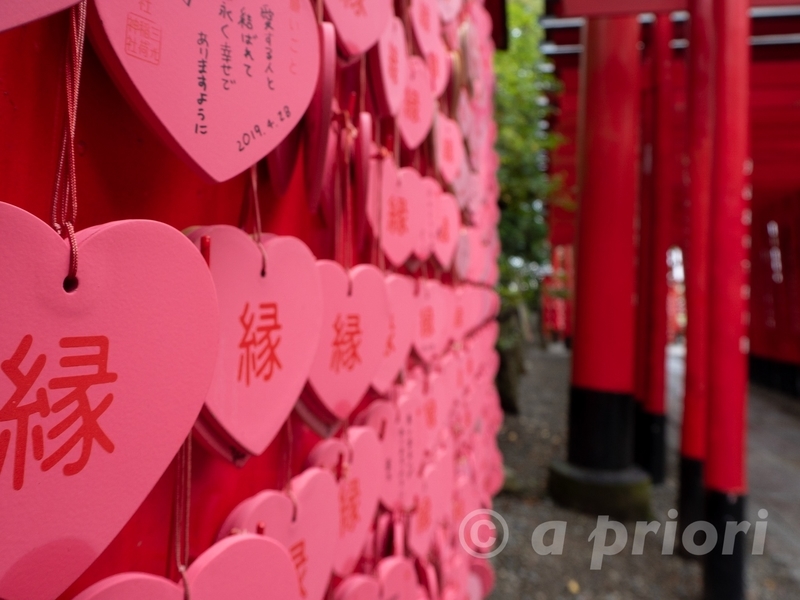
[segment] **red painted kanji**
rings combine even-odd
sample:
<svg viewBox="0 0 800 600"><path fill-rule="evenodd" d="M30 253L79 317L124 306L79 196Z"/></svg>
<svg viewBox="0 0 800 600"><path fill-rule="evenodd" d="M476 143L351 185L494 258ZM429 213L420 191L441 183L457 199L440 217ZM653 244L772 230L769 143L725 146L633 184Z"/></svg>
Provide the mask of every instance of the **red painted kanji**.
<svg viewBox="0 0 800 600"><path fill-rule="evenodd" d="M340 535L354 531L360 519L360 507L361 498L360 481L356 478L344 480L340 485L339 489L340 495Z"/></svg>
<svg viewBox="0 0 800 600"><path fill-rule="evenodd" d="M307 595L307 591L304 584L304 580L307 572L307 561L306 548L304 540L300 540L289 548L291 557L297 571L298 579L301 595L305 598Z"/></svg>
<svg viewBox="0 0 800 600"><path fill-rule="evenodd" d="M330 363L331 370L338 373L343 369L351 372L355 366L361 363L359 352L362 336L360 325L360 314L348 314L344 319L340 313L334 323L335 337L333 343L333 350Z"/></svg>
<svg viewBox="0 0 800 600"><path fill-rule="evenodd" d="M434 333L434 317L433 308L430 306L424 306L420 311L420 333L422 337L431 337Z"/></svg>
<svg viewBox="0 0 800 600"><path fill-rule="evenodd" d="M404 235L409 231L408 222L409 213L407 200L401 196L393 196L389 198L388 207L388 215L387 230L392 233L398 235Z"/></svg>
<svg viewBox="0 0 800 600"><path fill-rule="evenodd" d="M405 94L403 111L408 120L414 123L418 123L420 120L420 100L419 93L415 90L411 88L407 88Z"/></svg>
<svg viewBox="0 0 800 600"><path fill-rule="evenodd" d="M282 365L278 356L277 350L282 338L276 332L281 331L282 326L279 320L278 307L276 303L260 303L258 315L250 310L250 303L247 302L239 319L244 330L239 345L241 351L238 372L238 381L243 382L249 387L252 378L260 378L265 381L269 381L277 369L282 369Z"/></svg>
<svg viewBox="0 0 800 600"><path fill-rule="evenodd" d="M363 16L367 15L364 0L343 0L344 5L348 8L353 11L356 16Z"/></svg>
<svg viewBox="0 0 800 600"><path fill-rule="evenodd" d="M387 357L391 355L396 349L394 342L395 334L395 325L394 316L390 314L389 317L389 332L387 336L386 346L384 350L384 356Z"/></svg>
<svg viewBox="0 0 800 600"><path fill-rule="evenodd" d="M50 379L47 385L48 390L70 390L50 406L47 390L42 385L31 393L48 359L44 353L37 356L26 373L21 367L33 345L33 335L25 335L10 358L0 363L0 369L14 386L14 391L0 410L0 423L15 422L14 466L12 482L14 490L21 490L24 484L28 436L30 431L33 459L41 462L41 471L48 471L58 464L80 443L80 454L77 459L63 466L63 474L70 476L81 472L89 462L94 441L108 453L114 452L114 444L99 425L99 418L113 404L113 394L108 392L93 409L89 396L91 386L113 383L117 380L117 374L108 371L109 339L103 336L67 337L60 339L59 346L65 349L96 349L94 352L70 354L60 357L59 366L66 370L76 370L70 374ZM63 412L62 419L49 428L46 438L54 441L71 429L71 435L45 459L45 444L43 424L30 425L30 418L37 414L42 420ZM5 428L0 434L0 471L2 471L11 441L12 431Z"/></svg>

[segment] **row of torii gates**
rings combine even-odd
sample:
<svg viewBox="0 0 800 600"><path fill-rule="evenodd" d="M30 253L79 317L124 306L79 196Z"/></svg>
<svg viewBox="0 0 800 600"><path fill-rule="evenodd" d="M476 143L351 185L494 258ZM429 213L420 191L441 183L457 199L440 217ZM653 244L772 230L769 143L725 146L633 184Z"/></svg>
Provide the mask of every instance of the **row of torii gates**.
<svg viewBox="0 0 800 600"><path fill-rule="evenodd" d="M749 114L751 0L564 0L548 2L548 14L564 17L582 16L577 133L577 196L574 323L567 462L552 465L550 488L557 501L594 513L644 519L649 511L649 484L664 481L666 460L665 431L666 259L674 206L672 194L675 124L667 115L672 108L671 61L674 46L671 11L688 11L687 140L688 151L685 261L688 321L686 378L680 463L679 534L690 523L705 519L716 528L720 542L704 559L705 598L731 600L744 599L745 535L739 532L732 553L723 552L722 542L728 523L745 521L746 475L746 423L748 378L752 173ZM652 155L642 159L641 13L655 13L650 36L653 86ZM643 164L652 165L650 194L640 193ZM752 5L780 5L788 2L753 0Z"/></svg>

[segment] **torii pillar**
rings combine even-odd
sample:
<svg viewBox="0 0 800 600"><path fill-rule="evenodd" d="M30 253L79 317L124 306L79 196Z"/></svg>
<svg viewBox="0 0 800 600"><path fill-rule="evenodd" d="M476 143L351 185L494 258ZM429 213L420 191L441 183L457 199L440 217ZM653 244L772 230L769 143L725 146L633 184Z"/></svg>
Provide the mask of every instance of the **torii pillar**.
<svg viewBox="0 0 800 600"><path fill-rule="evenodd" d="M554 462L550 475L550 492L558 503L585 511L625 518L647 518L650 500L650 480L646 473L633 465L634 438L635 254L634 222L639 172L640 89L640 26L635 16L589 18L582 32L583 46L579 106L578 149L579 205L577 219L575 321L569 413L568 462Z"/></svg>
<svg viewBox="0 0 800 600"><path fill-rule="evenodd" d="M749 116L750 24L748 0L713 0L713 20L715 31L713 42L714 121L711 190L709 282L709 327L708 416L705 470L706 518L716 529L719 540L723 540L728 528L744 519L744 506L746 494L746 423L749 339L749 303L751 192L749 177L752 171L752 162L749 156ZM704 574L705 596L707 600L744 600L745 534L737 533L733 548L725 548L726 544L718 543L706 558Z"/></svg>

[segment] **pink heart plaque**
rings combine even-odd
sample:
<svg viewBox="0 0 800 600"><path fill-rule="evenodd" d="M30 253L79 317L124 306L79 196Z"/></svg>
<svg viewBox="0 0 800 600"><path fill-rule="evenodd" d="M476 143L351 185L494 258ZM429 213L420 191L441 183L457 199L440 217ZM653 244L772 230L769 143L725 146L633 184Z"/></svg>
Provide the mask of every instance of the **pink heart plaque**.
<svg viewBox="0 0 800 600"><path fill-rule="evenodd" d="M4 31L18 26L50 15L65 9L77 3L77 0L13 0L0 3L0 31Z"/></svg>
<svg viewBox="0 0 800 600"><path fill-rule="evenodd" d="M460 128L456 122L450 119L440 112L436 120L434 142L435 140L435 155L438 168L444 180L451 184L456 181L465 159L463 140Z"/></svg>
<svg viewBox="0 0 800 600"><path fill-rule="evenodd" d="M429 258L432 252L434 241L434 234L435 206L442 191L441 187L437 180L431 177L423 177L421 180L421 193L417 199L417 210L421 213L417 220L417 235L414 253L419 260L424 262Z"/></svg>
<svg viewBox="0 0 800 600"><path fill-rule="evenodd" d="M418 356L426 363L431 363L438 353L441 347L441 339L445 334L445 319L444 308L440 291L441 284L435 280L420 281L417 299L417 322L415 330L414 347Z"/></svg>
<svg viewBox="0 0 800 600"><path fill-rule="evenodd" d="M385 28L388 21L392 15L393 8L391 0L325 0L325 12L335 26L339 45L345 54L351 57L364 53L374 45Z"/></svg>
<svg viewBox="0 0 800 600"><path fill-rule="evenodd" d="M372 576L360 574L356 574L348 577L335 589L333 596L333 600L382 600L381 595L380 583Z"/></svg>
<svg viewBox="0 0 800 600"><path fill-rule="evenodd" d="M324 597L330 578L333 565L335 545L338 535L339 512L335 501L338 491L336 481L327 470L312 467L292 479L286 493L275 490L264 491L244 501L233 510L221 528L220 535L224 537L235 531L264 534L283 545L293 560L302 597L307 600L319 600Z"/></svg>
<svg viewBox="0 0 800 600"><path fill-rule="evenodd" d="M422 142L428 134L432 126L434 113L434 98L431 83L430 73L426 61L416 55L408 58L408 70L402 104L398 118L398 125L403 143L410 149L416 149Z"/></svg>
<svg viewBox="0 0 800 600"><path fill-rule="evenodd" d="M261 0L225 1L221 3L143 2L136 0L98 0L89 5L89 19L94 45L125 94L174 149L214 180L225 181L245 170L275 148L299 122L310 102L317 80L320 59L318 28L312 5L300 0L266 4Z"/></svg>
<svg viewBox="0 0 800 600"><path fill-rule="evenodd" d="M436 98L442 96L447 88L450 79L451 69L451 60L449 52L443 40L439 37L434 40L431 50L426 55L431 78L431 86L433 93Z"/></svg>
<svg viewBox="0 0 800 600"><path fill-rule="evenodd" d="M408 558L401 556L391 556L380 561L376 568L376 574L380 584L381 591L380 600L416 600L416 594L418 581L415 570L414 563Z"/></svg>
<svg viewBox="0 0 800 600"><path fill-rule="evenodd" d="M192 600L219 600L223 598L235 598L239 600L262 600L266 597L276 600L302 600L291 559L285 548L270 538L248 534L242 534L223 539L215 544L194 561L188 569L186 575L187 586ZM153 575L141 573L124 573L102 580L77 596L75 600L180 600L186 597L183 585Z"/></svg>
<svg viewBox="0 0 800 600"><path fill-rule="evenodd" d="M458 240L457 234L461 227L461 212L456 198L451 194L447 192L440 194L434 205L433 218L433 252L440 265L447 271L451 268L455 254Z"/></svg>
<svg viewBox="0 0 800 600"><path fill-rule="evenodd" d="M398 18L393 16L389 20L375 47L369 52L369 62L380 113L385 116L396 116L400 109L403 97L408 69L408 52L404 26L402 21Z"/></svg>
<svg viewBox="0 0 800 600"><path fill-rule="evenodd" d="M397 506L400 499L399 476L399 437L400 417L397 408L393 402L378 400L373 402L362 412L357 416L356 425L371 427L379 437L383 458L379 491L380 501L387 510L394 510Z"/></svg>
<svg viewBox="0 0 800 600"><path fill-rule="evenodd" d="M401 390L397 399L397 409L399 418L398 437L398 463L399 485L402 508L408 511L412 510L416 504L421 482L420 478L423 463L426 434L422 420L422 399L417 382L409 381Z"/></svg>
<svg viewBox="0 0 800 600"><path fill-rule="evenodd" d="M439 10L437 4L437 0L411 0L410 9L410 18L414 34L420 48L425 55L431 52L437 40L441 40L441 22L439 16Z"/></svg>
<svg viewBox="0 0 800 600"><path fill-rule="evenodd" d="M205 405L216 424L245 452L252 455L260 455L273 440L291 411L306 381L317 344L322 318L321 286L313 254L299 239L286 236L264 236L260 246L240 229L226 225L197 228L189 236L199 246L201 238L208 236L211 241L210 270L216 286L220 309L220 341L215 374Z"/></svg>
<svg viewBox="0 0 800 600"><path fill-rule="evenodd" d="M410 278L400 275L391 274L386 277L386 286L389 308L389 322L388 332L383 350L383 359L379 368L372 380L372 388L380 393L385 394L389 391L400 370L405 364L413 342L414 320L415 282Z"/></svg>
<svg viewBox="0 0 800 600"><path fill-rule="evenodd" d="M419 210L423 191L421 179L418 172L409 166L396 170L391 159L383 159L382 184L382 203L380 209L381 230L380 235L381 246L388 260L397 267L403 266L415 250L420 228L424 225L424 216Z"/></svg>
<svg viewBox="0 0 800 600"><path fill-rule="evenodd" d="M455 19L458 15L462 8L463 0L438 0L438 6L441 17L444 22L449 22Z"/></svg>
<svg viewBox="0 0 800 600"><path fill-rule="evenodd" d="M415 509L410 516L409 523L408 542L409 548L414 554L422 559L427 558L433 540L433 536L439 523L442 519L443 515L449 504L441 493L444 489L439 483L444 474L438 462L427 465L421 478L420 491Z"/></svg>
<svg viewBox="0 0 800 600"><path fill-rule="evenodd" d="M382 465L380 443L375 432L370 427L352 427L347 430L344 439L332 439L324 440L315 446L308 458L309 464L331 470L338 479L338 498L339 518L334 521L338 523L338 537L335 543L333 570L339 576L350 575L356 566L364 548L378 505Z"/></svg>
<svg viewBox="0 0 800 600"><path fill-rule="evenodd" d="M331 415L339 420L346 419L360 401L381 365L389 327L389 311L387 294L383 274L372 265L359 265L346 272L338 263L328 260L319 260L317 266L322 286L322 296L325 300L318 347L310 371L308 383L316 398Z"/></svg>
<svg viewBox="0 0 800 600"><path fill-rule="evenodd" d="M45 223L17 207L0 202L0 276L4 284L0 305L0 405L5 417L0 428L0 444L9 448L0 461L0 511L3 515L3 542L0 546L0 598L54 599L93 562L129 519L163 473L191 429L209 387L218 344L218 312L213 283L201 255L179 231L154 221L118 221L86 230L77 234L79 263L77 288L67 293L64 286L70 246Z"/></svg>

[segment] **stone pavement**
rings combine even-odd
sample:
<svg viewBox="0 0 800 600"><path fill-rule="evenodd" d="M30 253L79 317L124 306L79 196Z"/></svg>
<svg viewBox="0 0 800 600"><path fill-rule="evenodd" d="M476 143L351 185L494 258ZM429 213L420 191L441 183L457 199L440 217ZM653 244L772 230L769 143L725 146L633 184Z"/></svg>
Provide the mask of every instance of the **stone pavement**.
<svg viewBox="0 0 800 600"><path fill-rule="evenodd" d="M591 570L592 542L587 541L597 522L595 517L584 515L555 506L546 494L547 467L553 458L565 456L567 396L569 381L569 353L558 347L546 352L533 347L527 353L528 372L521 383L520 416L507 418L498 438L508 467L512 470L505 491L495 500L494 508L509 523L509 545L493 560L497 573L497 584L491 600L545 600L576 599L584 600L671 599L701 599L701 574L699 561L661 554L663 525L658 535L648 535L642 555L632 555L634 523L627 523L628 543L618 555L605 557L601 570ZM748 512L753 523L760 508L770 511L765 555L748 558L749 600L792 600L800 598L800 463L800 402L754 386L751 390L749 466L751 491ZM670 446L667 482L653 490L654 519L666 523L668 510L677 507L677 450L679 437L683 372L683 352L681 347L671 347L667 358L670 420L668 439ZM531 547L531 534L539 523L556 520L567 523L563 554L540 556Z"/></svg>

